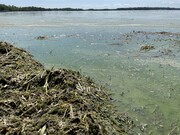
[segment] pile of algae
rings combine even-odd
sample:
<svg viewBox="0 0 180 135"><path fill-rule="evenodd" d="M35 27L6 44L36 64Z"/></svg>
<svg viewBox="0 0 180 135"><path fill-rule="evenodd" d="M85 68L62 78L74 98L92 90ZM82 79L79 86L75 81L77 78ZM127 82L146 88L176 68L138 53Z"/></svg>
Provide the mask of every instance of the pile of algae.
<svg viewBox="0 0 180 135"><path fill-rule="evenodd" d="M8 135L12 134L16 135L20 134L49 135L61 135L65 134L70 135L109 135L134 134L133 129L134 125L132 120L125 114L117 112L113 106L110 96L104 88L97 85L89 78L85 77L74 71L63 69L53 70L47 70L38 62L32 59L32 57L29 53L22 49L17 48L5 42L0 42L0 114L0 134Z"/></svg>

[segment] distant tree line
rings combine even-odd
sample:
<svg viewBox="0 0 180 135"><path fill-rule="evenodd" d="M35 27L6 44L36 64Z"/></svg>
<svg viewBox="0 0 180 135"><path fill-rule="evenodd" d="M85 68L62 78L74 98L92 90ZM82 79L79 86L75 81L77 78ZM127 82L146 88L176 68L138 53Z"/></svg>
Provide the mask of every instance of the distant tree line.
<svg viewBox="0 0 180 135"><path fill-rule="evenodd" d="M32 6L28 7L18 7L11 5L8 6L3 4L0 4L0 9L1 13L2 11L6 12L7 11L81 11L84 9L69 8L48 8L36 7Z"/></svg>
<svg viewBox="0 0 180 135"><path fill-rule="evenodd" d="M37 7L32 7L34 6L28 7L18 7L11 5L13 6L9 6L2 4L0 4L0 11L45 11L46 9L45 8Z"/></svg>
<svg viewBox="0 0 180 135"><path fill-rule="evenodd" d="M28 7L17 7L13 5L7 5L9 6L2 4L0 4L0 12L15 11L111 11L126 10L180 10L180 8L176 8L164 7L141 7L125 8L109 9L88 9L72 8L48 8L36 7L32 6Z"/></svg>
<svg viewBox="0 0 180 135"><path fill-rule="evenodd" d="M115 10L180 10L180 8L176 8L164 7L133 7L131 8L118 8Z"/></svg>

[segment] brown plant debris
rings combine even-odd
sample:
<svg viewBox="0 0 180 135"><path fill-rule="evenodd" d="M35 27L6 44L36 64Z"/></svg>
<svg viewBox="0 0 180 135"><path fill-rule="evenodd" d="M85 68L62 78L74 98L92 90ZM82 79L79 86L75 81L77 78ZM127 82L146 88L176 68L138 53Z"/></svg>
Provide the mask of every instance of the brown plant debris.
<svg viewBox="0 0 180 135"><path fill-rule="evenodd" d="M46 36L39 36L35 39L40 40L45 40L49 38Z"/></svg>
<svg viewBox="0 0 180 135"><path fill-rule="evenodd" d="M98 135L133 134L133 130L134 125L130 118L124 114L118 113L113 107L110 97L104 89L106 88L97 86L90 78L84 77L77 72L65 69L51 70L47 70L39 63L32 59L31 55L23 49L19 49L5 42L0 42L0 114L0 134L10 135L26 134L42 135L46 134L57 135L77 135Z"/></svg>
<svg viewBox="0 0 180 135"><path fill-rule="evenodd" d="M148 51L154 49L155 49L155 47L150 45L143 45L142 47L141 45L140 51L144 51L142 50Z"/></svg>

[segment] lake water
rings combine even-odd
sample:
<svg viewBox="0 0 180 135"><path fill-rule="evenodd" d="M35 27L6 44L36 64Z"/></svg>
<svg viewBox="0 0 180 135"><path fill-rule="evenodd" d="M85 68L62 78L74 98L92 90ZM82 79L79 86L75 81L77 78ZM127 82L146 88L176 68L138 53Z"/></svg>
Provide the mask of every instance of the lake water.
<svg viewBox="0 0 180 135"><path fill-rule="evenodd" d="M0 40L12 43L17 47L21 47L29 51L34 57L48 68L54 67L56 68L61 67L75 70L94 79L98 83L110 88L113 97L118 110L131 116L138 125L136 133L157 135L158 134L180 134L180 73L180 11L117 11L91 12L87 11L81 12L60 12L4 12L0 13ZM154 46L149 50L143 50L141 46ZM45 36L45 40L38 40L37 36Z"/></svg>

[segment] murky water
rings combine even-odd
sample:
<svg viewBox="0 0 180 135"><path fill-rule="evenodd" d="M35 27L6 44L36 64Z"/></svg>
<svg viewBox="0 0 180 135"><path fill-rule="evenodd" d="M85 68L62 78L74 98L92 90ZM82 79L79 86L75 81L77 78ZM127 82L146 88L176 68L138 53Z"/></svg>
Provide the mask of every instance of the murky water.
<svg viewBox="0 0 180 135"><path fill-rule="evenodd" d="M0 13L0 40L7 41L25 49L32 53L36 59L43 63L47 68L56 67L61 67L76 70L85 75L91 76L97 83L100 83L111 89L115 103L121 112L129 114L134 119L135 123L139 124L137 132L153 134L180 134L180 105L179 101L180 97L180 35L180 16L179 11L115 11L113 12L24 12ZM142 46L153 46L153 49L145 50L141 49ZM45 36L46 40L37 40L37 36Z"/></svg>

